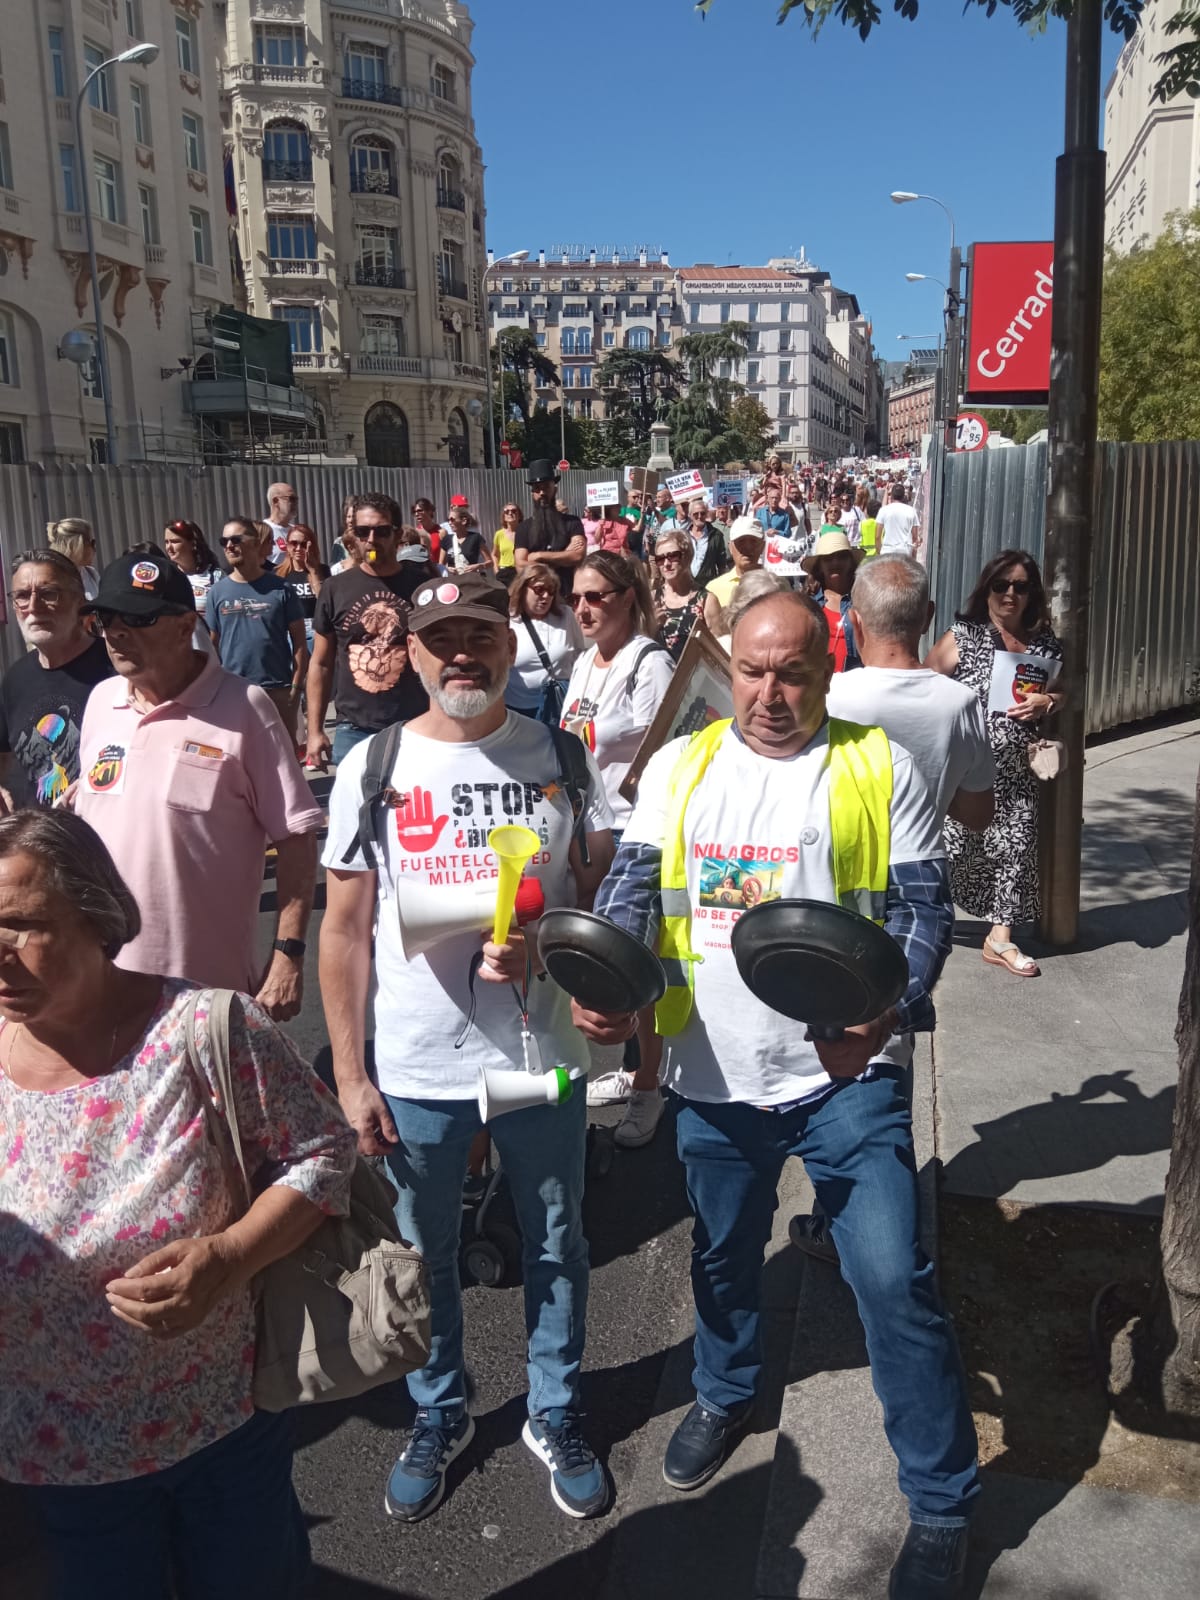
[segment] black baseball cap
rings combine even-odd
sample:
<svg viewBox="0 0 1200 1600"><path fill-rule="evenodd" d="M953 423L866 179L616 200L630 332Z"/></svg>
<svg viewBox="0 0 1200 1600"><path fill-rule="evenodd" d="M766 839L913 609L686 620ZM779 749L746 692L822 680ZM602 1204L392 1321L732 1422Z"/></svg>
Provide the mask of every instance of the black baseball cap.
<svg viewBox="0 0 1200 1600"><path fill-rule="evenodd" d="M97 596L80 608L81 615L105 611L141 616L180 615L195 612L195 602L189 578L166 557L129 551L104 567Z"/></svg>
<svg viewBox="0 0 1200 1600"><path fill-rule="evenodd" d="M471 572L460 575L439 576L417 587L410 602L409 630L416 632L446 618L468 618L509 623L509 592L506 586L493 576L482 572Z"/></svg>

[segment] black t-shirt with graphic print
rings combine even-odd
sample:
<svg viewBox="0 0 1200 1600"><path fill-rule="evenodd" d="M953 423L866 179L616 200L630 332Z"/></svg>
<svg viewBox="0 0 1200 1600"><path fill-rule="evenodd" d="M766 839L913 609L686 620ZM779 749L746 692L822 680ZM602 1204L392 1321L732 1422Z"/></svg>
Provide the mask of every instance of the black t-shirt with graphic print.
<svg viewBox="0 0 1200 1600"><path fill-rule="evenodd" d="M27 793L13 796L19 803L23 800L50 806L79 775L79 735L84 708L93 686L115 674L104 643L97 640L68 662L54 669L41 667L36 651L29 651L7 671L0 686L0 752L13 752L22 770Z"/></svg>
<svg viewBox="0 0 1200 1600"><path fill-rule="evenodd" d="M323 582L313 617L314 633L334 639L336 652L333 691L339 721L375 731L422 714L428 707L428 698L407 658L408 599L430 572L425 563L402 563L398 573L384 577L355 566Z"/></svg>

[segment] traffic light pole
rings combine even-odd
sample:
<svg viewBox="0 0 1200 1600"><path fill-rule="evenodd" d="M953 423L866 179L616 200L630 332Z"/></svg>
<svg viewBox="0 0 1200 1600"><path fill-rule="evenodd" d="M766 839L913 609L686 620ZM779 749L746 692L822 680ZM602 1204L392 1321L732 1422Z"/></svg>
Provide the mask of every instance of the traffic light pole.
<svg viewBox="0 0 1200 1600"><path fill-rule="evenodd" d="M1057 163L1049 411L1049 468L1044 573L1053 629L1063 645L1065 702L1051 729L1066 747L1067 770L1042 790L1040 856L1042 910L1039 932L1050 945L1072 944L1078 934L1084 763L1091 587L1091 530L1094 511L1106 157L1100 147L1102 0L1076 0L1067 24L1065 150Z"/></svg>

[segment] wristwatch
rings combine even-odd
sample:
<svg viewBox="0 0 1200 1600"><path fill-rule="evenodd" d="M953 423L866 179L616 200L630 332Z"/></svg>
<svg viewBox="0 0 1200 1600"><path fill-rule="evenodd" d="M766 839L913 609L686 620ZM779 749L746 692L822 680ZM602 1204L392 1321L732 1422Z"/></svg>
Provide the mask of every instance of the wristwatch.
<svg viewBox="0 0 1200 1600"><path fill-rule="evenodd" d="M306 950L306 941L292 938L276 939L273 943L273 948L289 958L302 959Z"/></svg>

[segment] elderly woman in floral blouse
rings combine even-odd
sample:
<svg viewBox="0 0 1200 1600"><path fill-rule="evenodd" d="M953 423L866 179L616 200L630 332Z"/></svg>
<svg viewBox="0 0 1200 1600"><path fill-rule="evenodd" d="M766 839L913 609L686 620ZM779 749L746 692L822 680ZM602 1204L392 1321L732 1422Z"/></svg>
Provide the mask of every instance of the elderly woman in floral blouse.
<svg viewBox="0 0 1200 1600"><path fill-rule="evenodd" d="M208 1135L203 1097L218 1101L206 1023L212 994L179 981L117 968L112 958L140 929L138 909L96 834L68 811L26 812L0 817L0 1425L0 1477L26 1486L46 1528L57 1596L103 1600L256 1596L258 1600L292 1600L303 1591L308 1564L307 1538L292 1485L288 1417L253 1410L254 1274L304 1241L328 1214L346 1214L355 1140L334 1099L253 1000L235 1008L230 1037L239 1126L258 1197L245 1213L228 1186L221 1154ZM193 1031L204 1084L188 1061L186 1013L197 996Z"/></svg>

